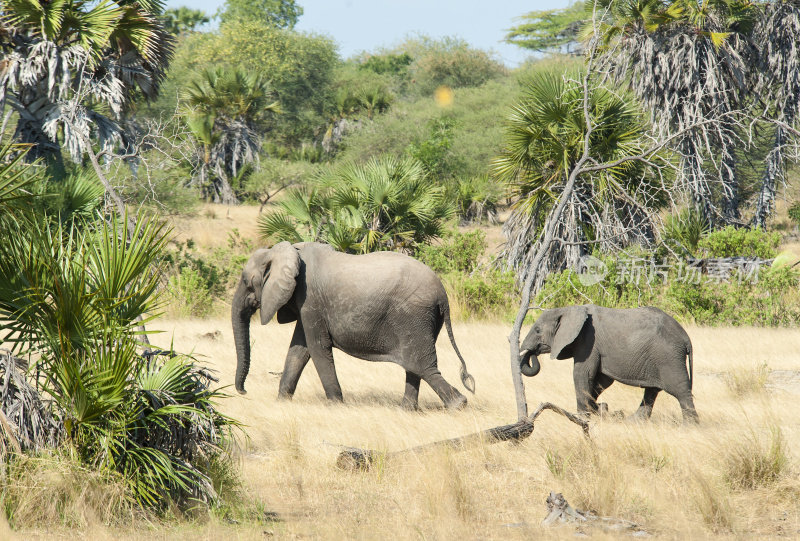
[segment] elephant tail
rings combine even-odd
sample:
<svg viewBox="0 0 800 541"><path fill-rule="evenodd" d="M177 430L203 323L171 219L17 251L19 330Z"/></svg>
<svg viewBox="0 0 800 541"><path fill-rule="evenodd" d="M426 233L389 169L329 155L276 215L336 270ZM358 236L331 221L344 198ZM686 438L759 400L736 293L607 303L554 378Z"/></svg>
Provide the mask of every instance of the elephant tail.
<svg viewBox="0 0 800 541"><path fill-rule="evenodd" d="M692 347L691 342L687 341L686 345L686 349L688 360L689 382L689 389L691 390L693 387L693 351Z"/></svg>
<svg viewBox="0 0 800 541"><path fill-rule="evenodd" d="M473 376L468 373L465 361L456 344L451 323L449 305L448 301L445 299L443 303L440 304L440 310L445 324L449 339L461 363L461 369L460 374L461 380L467 390L474 394L475 392L475 382Z"/></svg>

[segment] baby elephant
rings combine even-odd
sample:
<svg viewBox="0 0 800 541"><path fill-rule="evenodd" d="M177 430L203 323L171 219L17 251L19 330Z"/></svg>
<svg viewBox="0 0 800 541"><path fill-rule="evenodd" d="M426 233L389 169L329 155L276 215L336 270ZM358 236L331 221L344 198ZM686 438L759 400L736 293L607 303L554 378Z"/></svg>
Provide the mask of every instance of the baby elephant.
<svg viewBox="0 0 800 541"><path fill-rule="evenodd" d="M662 389L678 399L685 421L698 421L691 392L693 363L691 342L686 332L673 318L657 308L612 309L593 305L582 305L546 310L539 317L521 345L520 364L522 372L527 376L535 376L541 368L536 355L549 352L552 358L574 360L573 376L579 412L597 412L598 406L596 401L599 395L615 381L644 388L644 398L634 417L641 419L649 418L657 395ZM686 360L688 355L688 372Z"/></svg>

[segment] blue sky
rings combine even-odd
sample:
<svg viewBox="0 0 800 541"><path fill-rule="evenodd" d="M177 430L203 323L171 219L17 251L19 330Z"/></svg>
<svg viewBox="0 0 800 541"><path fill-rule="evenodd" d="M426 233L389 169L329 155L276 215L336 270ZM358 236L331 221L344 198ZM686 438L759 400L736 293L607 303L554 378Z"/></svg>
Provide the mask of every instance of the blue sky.
<svg viewBox="0 0 800 541"><path fill-rule="evenodd" d="M528 54L524 49L501 42L507 30L515 23L515 18L530 11L565 7L570 0L498 0L492 1L460 0L298 0L305 12L297 24L297 30L318 32L332 37L340 47L340 54L346 58L365 50L370 51L380 47L390 47L410 35L421 33L432 37L459 36L478 48L495 51L503 62L512 67L525 60ZM223 4L223 0L167 0L167 7L189 6L213 14Z"/></svg>

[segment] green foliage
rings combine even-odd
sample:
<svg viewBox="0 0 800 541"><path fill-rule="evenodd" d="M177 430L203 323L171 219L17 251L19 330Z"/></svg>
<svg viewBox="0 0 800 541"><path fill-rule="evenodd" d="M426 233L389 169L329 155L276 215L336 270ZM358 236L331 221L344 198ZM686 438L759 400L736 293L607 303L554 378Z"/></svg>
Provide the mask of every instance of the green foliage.
<svg viewBox="0 0 800 541"><path fill-rule="evenodd" d="M129 230L125 219L98 217L93 221L81 220L74 214L67 223L30 210L13 215L1 214L4 224L17 232L0 245L0 330L3 342L32 355L37 386L52 400L48 403L66 436L65 446L84 464L122 479L133 497L142 505L162 510L174 502L184 504L191 500L211 503L216 497L207 467L223 450L236 423L218 412L215 405L220 392L211 390L209 376L190 358L178 355L148 359L138 355L138 327L153 320L160 306L156 293L160 287L161 255L167 240L164 226L141 215L134 217L135 226ZM7 185L6 174L14 178L17 172L0 169L0 186ZM92 202L85 201L74 208L84 208Z"/></svg>
<svg viewBox="0 0 800 541"><path fill-rule="evenodd" d="M706 218L700 213L687 209L685 209L677 214L671 214L665 219L662 234L662 242L677 254L686 255L692 255L696 254L700 240L710 231L710 224Z"/></svg>
<svg viewBox="0 0 800 541"><path fill-rule="evenodd" d="M800 324L800 275L796 270L783 266L762 268L756 277L733 274L728 281L711 280L707 275L698 275L688 271L684 263L668 263L668 268L648 271L651 254L645 252L600 257L606 266L605 278L595 284L585 286L571 269L549 275L537 298L537 303L545 307L552 307L591 303L614 308L630 308L640 306L657 306L681 321L700 325L717 326L723 325L792 326ZM640 273L630 270L638 257Z"/></svg>
<svg viewBox="0 0 800 541"><path fill-rule="evenodd" d="M467 233L451 232L442 237L439 243L419 246L414 256L427 265L440 275L447 290L450 301L452 314L455 319L467 319L494 318L504 316L513 308L516 298L513 275L489 268L480 269L487 246L484 232L478 229Z"/></svg>
<svg viewBox="0 0 800 541"><path fill-rule="evenodd" d="M443 236L440 243L420 246L414 256L438 273L459 272L470 273L476 269L487 247L484 231L476 230L468 233L451 232Z"/></svg>
<svg viewBox="0 0 800 541"><path fill-rule="evenodd" d="M186 37L179 46L170 76L177 88L184 88L197 72L212 66L224 66L229 70L237 69L253 75L257 74L269 81L281 106L282 114L270 119L268 126L279 140L293 144L312 138L316 130L325 123L325 109L331 98L334 69L338 60L334 43L325 37L275 28L265 23L238 20L222 25L218 33L198 33Z"/></svg>
<svg viewBox="0 0 800 541"><path fill-rule="evenodd" d="M259 233L266 242L314 240L327 242L340 251L354 251L363 253L381 250L410 250L441 235L446 221L453 215L453 209L444 196L444 188L432 184L427 178L423 167L418 161L385 156L362 164L346 163L322 173L310 183L309 187L294 189L278 203L278 208L259 217Z"/></svg>
<svg viewBox="0 0 800 541"><path fill-rule="evenodd" d="M164 261L167 266L168 283L166 292L170 297L168 305L170 315L178 317L192 316L197 317L207 317L216 313L221 305L227 298L230 289L234 287L241 269L254 249L253 242L242 238L238 230L234 229L229 235L227 246L214 249L210 254L200 253L192 240L183 243L176 243L174 249L165 251Z"/></svg>
<svg viewBox="0 0 800 541"><path fill-rule="evenodd" d="M451 306L451 312L454 312L457 319L488 319L507 316L514 309L517 302L517 295L514 285L514 278L512 273L504 273L494 268L480 273L467 274L452 272L441 276L447 290Z"/></svg>
<svg viewBox="0 0 800 541"><path fill-rule="evenodd" d="M444 114L442 108L428 97L412 101L398 100L387 113L378 117L371 123L363 125L360 129L345 136L339 156L344 161L366 161L384 154L401 155L412 149L420 153L420 157L447 177L456 178L476 177L488 173L490 160L501 151L502 124L497 120L503 116L508 101L512 100L517 90L515 78L507 77L491 81L478 88L455 89L453 103ZM426 147L423 155L422 146Z"/></svg>
<svg viewBox="0 0 800 541"><path fill-rule="evenodd" d="M179 317L192 317L203 318L212 314L213 308L213 301L210 289L198 270L191 267L182 267L178 273L168 277L167 292L174 300L169 307Z"/></svg>
<svg viewBox="0 0 800 541"><path fill-rule="evenodd" d="M293 29L304 10L293 0L226 0L224 6L220 11L219 15L221 23L225 24L234 21L251 21L278 28L284 28Z"/></svg>
<svg viewBox="0 0 800 541"><path fill-rule="evenodd" d="M514 106L508 118L505 136L505 147L493 164L494 173L498 179L508 182L513 194L521 197L519 205L525 209L532 209L541 203L549 204L555 195L554 188L566 180L567 175L584 151L584 135L587 130L583 104L583 87L578 79L558 72L536 72L523 82L523 94ZM642 137L646 128L643 117L632 101L606 88L590 87L589 112L594 128L591 134L590 147L593 151L593 159L599 162L611 162L624 156L638 154L642 148ZM595 187L599 200L610 201L626 190L635 190L643 182L644 169L640 162L627 161L596 174L588 181Z"/></svg>
<svg viewBox="0 0 800 541"><path fill-rule="evenodd" d="M388 53L380 54L371 54L366 56L358 65L359 70L368 70L381 75L386 74L398 77L405 75L409 66L413 60L411 56L405 52L397 54Z"/></svg>
<svg viewBox="0 0 800 541"><path fill-rule="evenodd" d="M792 203L787 212L788 216L796 225L800 225L800 201Z"/></svg>
<svg viewBox="0 0 800 541"><path fill-rule="evenodd" d="M722 229L712 232L707 235L698 242L698 247L707 257L720 258L741 256L742 257L758 257L764 259L774 258L777 254L777 249L781 241L781 236L779 232L768 233L760 228L753 229L737 228L733 226L728 226Z"/></svg>
<svg viewBox="0 0 800 541"><path fill-rule="evenodd" d="M506 35L505 41L527 49L543 52L557 52L566 46L577 43L580 39L579 34L582 21L586 18L586 12L583 3L577 2L565 8L530 12L518 18L524 22L516 26L512 27Z"/></svg>
<svg viewBox="0 0 800 541"><path fill-rule="evenodd" d="M210 19L204 11L190 8L185 6L180 6L182 7L166 9L161 17L166 31L176 35L195 31L196 27L209 23Z"/></svg>
<svg viewBox="0 0 800 541"><path fill-rule="evenodd" d="M448 185L449 196L455 200L459 216L463 221L478 223L483 221L496 222L497 214L497 207L501 198L505 193L505 186L486 175L482 175L464 179L456 179Z"/></svg>
<svg viewBox="0 0 800 541"><path fill-rule="evenodd" d="M410 156L418 160L424 165L431 176L438 180L445 178L448 173L454 169L448 162L451 157L449 151L453 143L453 133L456 123L452 117L443 115L428 122L426 127L428 132L422 137L415 137L406 151Z"/></svg>
<svg viewBox="0 0 800 541"><path fill-rule="evenodd" d="M453 88L476 87L505 74L506 70L501 63L494 59L491 54L482 50L471 48L467 42L455 37L446 37L437 40L426 36L408 39L397 48L399 54L407 53L413 60L408 69L407 76L410 80L409 91L417 95L430 96L437 87L444 86Z"/></svg>

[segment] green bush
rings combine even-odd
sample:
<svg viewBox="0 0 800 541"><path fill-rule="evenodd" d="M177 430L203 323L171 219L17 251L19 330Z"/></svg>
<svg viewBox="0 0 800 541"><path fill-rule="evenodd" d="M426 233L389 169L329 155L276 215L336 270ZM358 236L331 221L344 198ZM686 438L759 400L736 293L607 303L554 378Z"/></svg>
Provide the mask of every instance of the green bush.
<svg viewBox="0 0 800 541"><path fill-rule="evenodd" d="M177 317L207 317L212 313L213 301L209 286L197 269L190 267L182 267L179 272L169 277L167 286L167 290L173 300L170 304L171 310Z"/></svg>
<svg viewBox="0 0 800 541"><path fill-rule="evenodd" d="M796 225L800 225L800 201L796 201L788 209L787 213L789 217Z"/></svg>
<svg viewBox="0 0 800 541"><path fill-rule="evenodd" d="M453 37L446 37L439 40L424 36L407 40L397 48L414 59L408 68L408 76L412 81L411 91L420 95L430 96L438 86L447 86L452 88L473 87L479 86L494 78L504 75L507 71L500 62L494 59L491 53L470 47L466 41Z"/></svg>
<svg viewBox="0 0 800 541"><path fill-rule="evenodd" d="M637 281L629 263L620 257L602 256L608 272L598 284L584 285L577 274L569 269L549 276L537 297L537 303L547 308L570 305L591 303L614 308L630 308L640 306L657 306L681 321L711 326L727 325L792 326L800 325L800 273L786 266L761 268L757 278L734 274L726 281L711 280L707 275L693 274L683 263L669 264L667 269L656 267L656 272L644 270ZM638 254L640 265L649 265L649 254ZM666 281L660 272L666 273Z"/></svg>
<svg viewBox="0 0 800 541"><path fill-rule="evenodd" d="M447 178L469 178L488 174L490 161L501 151L503 122L508 104L517 93L518 85L514 77L504 77L489 82L478 88L455 89L453 104L445 111L428 97L408 101L398 100L388 112L344 137L340 150L340 157L344 160L362 162L383 154L402 155L410 152L419 154L420 159Z"/></svg>
<svg viewBox="0 0 800 541"><path fill-rule="evenodd" d="M423 262L436 272L441 274L453 272L471 273L475 270L487 248L484 231L476 230L468 233L450 232L443 237L440 243L433 245L424 245L419 247L416 253L416 258Z"/></svg>
<svg viewBox="0 0 800 541"><path fill-rule="evenodd" d="M698 242L698 248L704 253L706 257L717 258L734 257L738 256L747 257L758 257L764 259L770 259L775 257L782 237L779 232L769 233L761 229L754 229L736 228L732 226L728 226L708 234Z"/></svg>
<svg viewBox="0 0 800 541"><path fill-rule="evenodd" d="M448 183L448 192L450 197L456 201L457 209L460 218L465 222L479 223L485 221L492 223L497 222L497 207L506 190L504 185L486 175L479 176L462 179L456 179Z"/></svg>
<svg viewBox="0 0 800 541"><path fill-rule="evenodd" d="M458 272L450 272L441 277L448 292L453 319L488 319L501 317L505 318L515 306L517 299L513 274L493 269L482 273L466 274Z"/></svg>
<svg viewBox="0 0 800 541"><path fill-rule="evenodd" d="M189 240L184 243L175 243L173 248L164 255L168 275L166 292L170 299L168 308L171 315L182 317L207 317L214 314L221 301L227 300L229 292L236 284L243 266L254 249L252 242L242 238L238 230L234 229L229 235L227 246L214 249L210 254L202 254L196 248L193 241Z"/></svg>
<svg viewBox="0 0 800 541"><path fill-rule="evenodd" d="M666 218L662 232L662 242L675 252L682 255L694 255L697 251L699 243L702 239L710 230L710 224L700 213L692 211L689 209L685 209L677 214L671 214Z"/></svg>

